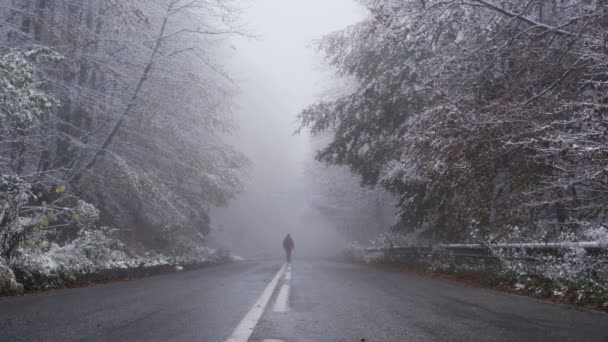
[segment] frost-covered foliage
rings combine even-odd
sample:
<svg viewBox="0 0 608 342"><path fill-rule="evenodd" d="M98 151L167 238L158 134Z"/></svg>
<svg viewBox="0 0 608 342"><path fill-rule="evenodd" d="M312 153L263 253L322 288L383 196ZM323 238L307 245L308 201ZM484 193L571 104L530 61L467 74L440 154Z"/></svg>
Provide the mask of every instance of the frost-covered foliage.
<svg viewBox="0 0 608 342"><path fill-rule="evenodd" d="M72 196L64 194L66 187L57 180L46 176L44 172L37 172L48 146L54 138L52 124L56 117L52 111L58 100L43 90L43 82L39 81L40 72L39 67L40 63L56 63L62 60L59 56L47 48L36 47L28 49L12 49L0 54L0 256L9 260L20 244L32 231L43 229L49 230L57 225L72 221L71 216L75 213Z"/></svg>
<svg viewBox="0 0 608 342"><path fill-rule="evenodd" d="M101 210L113 217L111 224L131 226L140 237L150 230L161 239L163 226L174 224L195 227L202 233L209 233L209 224L207 214L209 206L223 205L240 191L249 165L247 158L222 142L221 135L234 129L229 117L231 99L235 86L215 60L221 52L225 36L237 31L233 28L234 12L230 1L158 1L130 1L109 9L111 14L105 17L109 25L105 34L112 35L115 40L106 47L107 51L96 51L93 57L101 54L109 65L122 71L128 77L119 77L131 85L127 97L117 99L125 105L118 108L118 120L102 139L104 145L112 146L112 155L99 150L92 156L83 159L74 178L83 177L83 190L92 197L111 191L113 201L99 200ZM119 25L121 29L118 34L113 34L113 25ZM132 21L123 22L124 10ZM119 55L107 55L119 48ZM120 49L126 42L131 43L127 49ZM150 51L148 42L153 42L154 49Z"/></svg>
<svg viewBox="0 0 608 342"><path fill-rule="evenodd" d="M82 278L107 272L124 270L127 272L118 274L128 275L130 270L160 267L177 267L201 265L214 263L220 261L220 257L215 250L206 247L200 242L192 241L177 253L154 253L150 252L139 255L131 253L125 245L115 237L117 229L101 228L82 228L75 239L62 245L46 240L43 236L31 237L20 249L9 265L19 276L19 280L29 289L45 289L70 285L78 282Z"/></svg>
<svg viewBox="0 0 608 342"><path fill-rule="evenodd" d="M44 60L57 62L60 58L52 50L45 48L36 48L25 51L19 50L12 50L0 56L0 126L4 135L3 140L16 140L27 136L29 131L48 117L51 107L57 102L55 98L39 89L39 85L36 76L36 70L32 62Z"/></svg>
<svg viewBox="0 0 608 342"><path fill-rule="evenodd" d="M61 59L53 52L46 48L33 48L29 49L13 49L0 53L0 173L5 174L19 176L32 170L40 160L46 144L52 143L53 130L48 127L55 118L52 111L57 102L56 98L41 89L43 85L39 79L40 73L37 67L38 63L46 63L57 62Z"/></svg>
<svg viewBox="0 0 608 342"><path fill-rule="evenodd" d="M131 258L124 252L124 246L118 240L111 238L109 228L100 228L93 230L83 228L75 239L63 245L48 241L42 236L31 237L20 249L17 257L12 260L11 266L23 275L23 281L30 284L34 283L33 279L40 282L42 286L58 286L54 282L65 281L64 277L70 277L75 280L79 275L98 272L105 269L137 267L137 264L130 264Z"/></svg>
<svg viewBox="0 0 608 342"><path fill-rule="evenodd" d="M91 272L123 262L191 263L213 259L214 252L204 246L204 235L209 232L208 209L212 206L223 205L240 191L250 163L243 154L224 144L222 135L234 131L230 116L231 99L237 87L222 70L220 63L227 35L240 33L236 28L233 1L130 0L124 1L85 0L77 3L68 0L44 1L0 0L0 192L0 254L9 264L23 271L17 276L33 272L44 276L48 265L54 274ZM121 227L110 235L99 226ZM171 230L168 238L165 227L178 227Z"/></svg>
<svg viewBox="0 0 608 342"><path fill-rule="evenodd" d="M498 235L480 238L474 230L471 235L477 244L434 244L415 235L409 236L397 233L382 234L365 246L353 244L346 252L352 259L365 262L371 261L396 261L422 263L432 270L489 271L512 275L517 278L541 278L557 282L568 283L584 281L608 286L608 231L607 227L590 225L585 227L581 233L564 232L550 242L540 235L534 237L529 235L529 231L512 226ZM407 247L413 255L409 260L391 260L391 248Z"/></svg>
<svg viewBox="0 0 608 342"><path fill-rule="evenodd" d="M355 243L350 243L342 252L342 256L345 260L350 261L359 262L367 264L373 264L387 260L384 252L371 252L367 251L365 246Z"/></svg>
<svg viewBox="0 0 608 342"><path fill-rule="evenodd" d="M485 244L498 259L500 263L501 270L523 276L533 276L542 277L556 281L575 281L583 279L591 281L596 281L608 284L608 229L601 226L591 226L585 228L581 235L570 232L563 232L551 245L561 247L542 250L543 243L540 238L533 239L522 236L522 230L517 227L511 227L509 233L500 238L495 238L490 242ZM592 244L597 247L591 253L583 244L579 242L582 237L586 244ZM527 246L534 246L539 247L531 251ZM521 245L521 248L511 246Z"/></svg>
<svg viewBox="0 0 608 342"><path fill-rule="evenodd" d="M564 233L554 242L542 241L541 237L531 238L526 231L515 227L509 227L509 233L483 240L477 238L478 244L442 244L428 245L421 241L417 241L412 244L402 243L405 248L396 250L392 240L384 236L372 241L369 246L353 245L343 251L343 255L347 260L369 264L397 264L409 270L447 274L483 285L518 291L541 297L557 297L561 300L573 303L597 306L605 310L608 305L608 229L601 226L587 226L582 234ZM580 242L581 237L587 241Z"/></svg>
<svg viewBox="0 0 608 342"><path fill-rule="evenodd" d="M18 252L21 245L33 235L39 234L54 235L61 228L75 228L97 218L93 207L77 199L55 173L42 171L42 165L48 151L47 149L54 139L57 132L53 123L57 117L53 110L58 101L44 89L44 82L40 81L42 73L39 66L50 63L57 63L62 60L57 54L46 48L36 47L29 49L13 49L0 54L0 153L0 256L10 263Z"/></svg>
<svg viewBox="0 0 608 342"><path fill-rule="evenodd" d="M0 258L0 294L19 294L23 292L23 286L19 283L17 281L14 273L4 258Z"/></svg>
<svg viewBox="0 0 608 342"><path fill-rule="evenodd" d="M370 14L366 21L324 37L318 45L338 74L355 78L359 86L348 94L315 104L301 113L301 124L316 134L334 133L333 142L319 151L318 159L331 164L347 166L362 177L364 184L380 184L399 197L399 230L425 229L433 238L452 241L466 239L475 225L491 232L508 225L519 225L531 231L553 232L553 239L563 230L582 231L582 221L601 225L608 218L606 196L608 142L605 116L607 107L608 54L605 45L607 7L604 1L518 1L362 0Z"/></svg>
<svg viewBox="0 0 608 342"><path fill-rule="evenodd" d="M30 185L19 178L6 175L1 175L0 180L0 221L2 224L0 227L0 254L3 258L11 256L13 252L17 247L22 236L26 234L28 229L36 224L35 219L21 217L22 208L29 202L29 197Z"/></svg>
<svg viewBox="0 0 608 342"><path fill-rule="evenodd" d="M166 253L182 263L189 264L194 264L212 259L215 251L205 246L205 237L202 233L189 231L184 232L181 230L188 229L176 225L166 226L163 232L164 240L167 247L163 249Z"/></svg>
<svg viewBox="0 0 608 342"><path fill-rule="evenodd" d="M370 240L369 245L374 248L388 249L398 247L422 246L431 244L426 240L418 234L414 233L407 234L403 234L398 232L387 232L379 235L375 239Z"/></svg>
<svg viewBox="0 0 608 342"><path fill-rule="evenodd" d="M208 207L224 205L240 191L250 163L242 153L223 143L223 135L235 130L230 118L231 103L236 87L219 63L225 51L225 36L239 33L236 22L236 9L232 1L129 0L125 1L86 0L77 4L62 0L46 2L2 0L0 4L0 46L13 48L1 51L0 64L2 93L0 115L0 173L20 177L32 185L34 194L55 195L55 188L63 186L67 195L84 198L99 210L102 224L121 227L120 236L127 242L145 249L159 249L163 243L163 226L174 225L192 228L179 230L196 239L196 234L209 232ZM77 205L75 197L69 207ZM51 49L61 53L61 59Z"/></svg>
<svg viewBox="0 0 608 342"><path fill-rule="evenodd" d="M56 242L50 239L47 231L38 229L25 236L7 265L18 275L18 280L25 285L27 289L46 289L74 284L84 277L124 270L123 276L135 269L162 267L178 267L208 264L221 261L222 256L212 249L205 246L204 238L200 233L197 239L188 238L188 233L166 230L167 247L160 251L150 251L138 254L130 250L118 237L119 230L106 227L98 227L99 211L92 205L80 200L74 208L74 219L77 220L78 230L74 238L64 242ZM112 278L111 273L107 278ZM11 293L7 291L1 293Z"/></svg>

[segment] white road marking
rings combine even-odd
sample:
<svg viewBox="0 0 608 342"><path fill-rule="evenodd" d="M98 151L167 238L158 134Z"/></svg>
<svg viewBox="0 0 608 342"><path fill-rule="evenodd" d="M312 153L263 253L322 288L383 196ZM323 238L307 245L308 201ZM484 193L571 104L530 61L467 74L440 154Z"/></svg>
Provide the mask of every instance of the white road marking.
<svg viewBox="0 0 608 342"><path fill-rule="evenodd" d="M243 318L230 337L225 342L247 342L253 333L256 326L263 314L269 302L286 267L285 263L277 273L264 290L261 295L247 314Z"/></svg>
<svg viewBox="0 0 608 342"><path fill-rule="evenodd" d="M287 312L289 309L289 303L288 305L289 299L290 288L289 284L283 284L276 298L275 303L273 310L275 312L281 312L279 313Z"/></svg>
<svg viewBox="0 0 608 342"><path fill-rule="evenodd" d="M287 282L291 281L291 264L288 264L286 271L285 278L285 279Z"/></svg>
<svg viewBox="0 0 608 342"><path fill-rule="evenodd" d="M291 265L288 265L285 274L285 279L283 284L275 300L273 311L281 313L288 312L289 310L290 285L291 275Z"/></svg>

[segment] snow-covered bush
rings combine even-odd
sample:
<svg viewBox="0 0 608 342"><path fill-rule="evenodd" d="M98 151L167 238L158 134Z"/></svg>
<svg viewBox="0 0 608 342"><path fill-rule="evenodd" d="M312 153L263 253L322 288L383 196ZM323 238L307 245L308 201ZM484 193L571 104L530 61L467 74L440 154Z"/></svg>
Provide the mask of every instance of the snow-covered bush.
<svg viewBox="0 0 608 342"><path fill-rule="evenodd" d="M82 200L79 200L76 209L76 213L74 217L81 227L86 229L90 229L95 226L98 221L100 217L100 211L93 205Z"/></svg>
<svg viewBox="0 0 608 342"><path fill-rule="evenodd" d="M38 244L29 244L19 249L18 257L14 258L10 264L27 289L45 289L63 286L77 283L81 278L110 271L117 271L124 270L123 274L129 274L129 270L169 266L174 267L192 266L204 264L211 264L221 261L216 251L194 241L183 244L181 252L174 254L168 254L149 252L139 255L133 255L122 242L113 236L116 230L106 227L83 227L76 238L62 245L41 239Z"/></svg>
<svg viewBox="0 0 608 342"><path fill-rule="evenodd" d="M428 240L423 239L419 236L418 232L413 232L406 234L399 232L387 232L378 235L374 240L370 240L370 246L374 248L388 249L396 247L421 246L429 244Z"/></svg>
<svg viewBox="0 0 608 342"><path fill-rule="evenodd" d="M493 238L491 242L484 243L498 259L503 271L523 276L540 276L555 281L577 281L582 279L592 281L608 282L608 233L608 229L602 226L589 226L581 233L577 234L573 232L563 232L552 242L552 246L560 246L560 248L553 248L544 250L530 249L529 246L542 247L547 241L540 238L522 237L522 230L517 227L510 227L509 232L500 238ZM604 247L603 252L590 254L579 241L595 243L600 247Z"/></svg>
<svg viewBox="0 0 608 342"><path fill-rule="evenodd" d="M163 253L173 258L175 262L183 265L214 262L218 257L217 251L206 246L206 240L204 235L194 229L181 226L171 225L163 227L163 237L167 247L163 249Z"/></svg>
<svg viewBox="0 0 608 342"><path fill-rule="evenodd" d="M26 234L28 229L34 225L31 220L20 215L22 208L29 202L31 185L18 177L9 175L0 175L0 256L8 258L16 248L22 236Z"/></svg>
<svg viewBox="0 0 608 342"><path fill-rule="evenodd" d="M371 264L380 261L383 257L383 253L371 253L365 250L366 248L363 246L354 242L346 247L342 252L342 256L345 260L355 262L359 262L367 264Z"/></svg>
<svg viewBox="0 0 608 342"><path fill-rule="evenodd" d="M451 252L441 247L433 246L428 252L420 255L420 262L426 266L429 271L448 271L458 269L468 269L467 265L460 264L456 264L454 256Z"/></svg>
<svg viewBox="0 0 608 342"><path fill-rule="evenodd" d="M77 280L79 276L98 272L104 269L138 267L124 250L124 245L117 240L111 237L112 230L104 227L93 229L81 229L76 238L62 245L46 240L41 236L33 238L38 240L38 244L29 244L19 248L18 256L11 260L11 266L19 276L20 280L29 288L48 288L58 286L68 282Z"/></svg>
<svg viewBox="0 0 608 342"><path fill-rule="evenodd" d="M118 229L97 226L99 211L90 204L79 199L74 209L70 209L72 223L78 230L75 237L62 242L49 239L49 231L36 226L27 233L20 236L14 255L6 265L6 272L2 271L2 285L4 289L0 293L11 293L16 291L10 289L19 288L14 275L28 289L46 289L78 283L80 279L119 270L121 275L129 274L129 270L162 267L179 267L213 263L223 260L216 251L205 246L204 236L188 234L193 231L169 227L165 230L167 247L163 251L149 252L138 255L130 251L125 244L117 238Z"/></svg>
<svg viewBox="0 0 608 342"><path fill-rule="evenodd" d="M3 258L0 258L0 294L19 294L23 292L23 286L16 281L14 273Z"/></svg>
<svg viewBox="0 0 608 342"><path fill-rule="evenodd" d="M595 242L604 248L608 248L608 228L605 226L589 226L584 230L583 236L586 237L586 241L591 241Z"/></svg>

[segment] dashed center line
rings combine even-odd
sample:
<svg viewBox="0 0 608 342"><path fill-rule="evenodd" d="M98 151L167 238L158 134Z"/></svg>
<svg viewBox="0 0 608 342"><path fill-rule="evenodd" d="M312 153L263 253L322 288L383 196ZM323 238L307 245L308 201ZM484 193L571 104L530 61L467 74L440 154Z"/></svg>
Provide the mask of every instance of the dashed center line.
<svg viewBox="0 0 608 342"><path fill-rule="evenodd" d="M280 289L280 290L275 300L273 311L280 313L288 312L289 310L290 283L291 277L291 265L288 265L286 270L284 282Z"/></svg>
<svg viewBox="0 0 608 342"><path fill-rule="evenodd" d="M285 263L276 274L264 290L261 295L247 314L243 318L230 337L225 342L247 342L253 333L253 332L264 312L271 298L286 267Z"/></svg>
<svg viewBox="0 0 608 342"><path fill-rule="evenodd" d="M274 312L283 313L288 311L289 309L288 301L290 290L290 286L287 284L283 284L277 296L273 310Z"/></svg>

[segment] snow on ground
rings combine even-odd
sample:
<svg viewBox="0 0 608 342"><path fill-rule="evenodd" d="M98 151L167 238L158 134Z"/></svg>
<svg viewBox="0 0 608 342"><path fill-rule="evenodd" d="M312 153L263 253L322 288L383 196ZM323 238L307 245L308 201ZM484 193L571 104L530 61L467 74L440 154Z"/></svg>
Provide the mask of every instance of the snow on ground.
<svg viewBox="0 0 608 342"><path fill-rule="evenodd" d="M126 246L119 241L110 237L110 230L106 228L92 230L83 229L77 238L68 243L61 245L43 240L25 247L20 247L16 257L9 262L0 259L0 294L12 294L23 290L17 279L24 284L26 289L48 289L76 283L85 276L100 274L110 271L122 271L117 274L125 274L124 270L168 267L180 271L186 266L216 263L226 259L216 250L203 245L193 244L180 249L179 253L171 254L156 252L148 252L142 255L135 255L127 250Z"/></svg>
<svg viewBox="0 0 608 342"><path fill-rule="evenodd" d="M229 257L231 261L236 262L241 261L245 261L246 259L238 255L231 253Z"/></svg>

